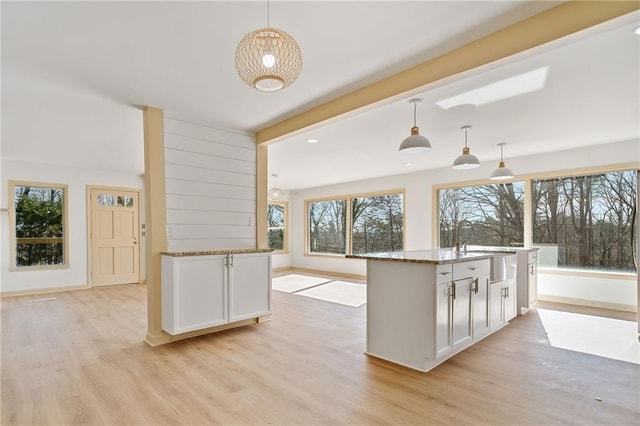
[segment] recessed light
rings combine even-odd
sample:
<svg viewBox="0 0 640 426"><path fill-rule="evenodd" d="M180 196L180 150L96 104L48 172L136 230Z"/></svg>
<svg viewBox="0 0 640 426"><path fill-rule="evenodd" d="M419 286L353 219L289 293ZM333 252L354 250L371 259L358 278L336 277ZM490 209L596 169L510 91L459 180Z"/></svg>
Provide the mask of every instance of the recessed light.
<svg viewBox="0 0 640 426"><path fill-rule="evenodd" d="M406 162L405 161L404 166L410 167L408 166L412 166L415 164L412 162Z"/></svg>
<svg viewBox="0 0 640 426"><path fill-rule="evenodd" d="M534 70L513 76L457 95L437 102L435 103L443 109L448 109L455 106L469 104L479 106L502 100L542 89L545 85L547 75L549 67L545 66Z"/></svg>
<svg viewBox="0 0 640 426"><path fill-rule="evenodd" d="M637 29L636 27L635 33L636 35L640 35L640 27L638 27Z"/></svg>
<svg viewBox="0 0 640 426"><path fill-rule="evenodd" d="M314 138L310 138L305 141L308 143L312 143L310 144L317 143L319 140L315 138Z"/></svg>

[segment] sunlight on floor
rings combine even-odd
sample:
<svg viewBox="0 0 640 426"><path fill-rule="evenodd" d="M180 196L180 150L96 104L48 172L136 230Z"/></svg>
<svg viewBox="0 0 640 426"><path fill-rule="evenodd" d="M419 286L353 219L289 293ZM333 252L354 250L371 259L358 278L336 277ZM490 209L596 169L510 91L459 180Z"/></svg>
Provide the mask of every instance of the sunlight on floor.
<svg viewBox="0 0 640 426"><path fill-rule="evenodd" d="M640 364L640 343L638 339L637 324L634 322L566 312L542 309L538 308L537 311L547 334L551 346L555 347L633 363Z"/></svg>

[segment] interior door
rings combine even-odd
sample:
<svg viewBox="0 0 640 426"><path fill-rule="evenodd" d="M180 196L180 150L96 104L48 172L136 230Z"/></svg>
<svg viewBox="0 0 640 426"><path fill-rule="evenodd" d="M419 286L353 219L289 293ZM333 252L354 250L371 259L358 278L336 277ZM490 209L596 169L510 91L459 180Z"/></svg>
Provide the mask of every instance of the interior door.
<svg viewBox="0 0 640 426"><path fill-rule="evenodd" d="M91 258L91 284L96 285L111 285L133 283L138 283L140 274L139 225L139 195L138 191L115 190L99 188L90 188L90 207L91 229L90 236Z"/></svg>

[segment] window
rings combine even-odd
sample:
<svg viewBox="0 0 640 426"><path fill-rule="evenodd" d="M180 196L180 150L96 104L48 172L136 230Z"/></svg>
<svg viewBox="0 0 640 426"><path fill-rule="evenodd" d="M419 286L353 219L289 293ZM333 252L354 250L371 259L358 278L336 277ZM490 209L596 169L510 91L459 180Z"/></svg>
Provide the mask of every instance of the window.
<svg viewBox="0 0 640 426"><path fill-rule="evenodd" d="M338 199L307 202L308 234L307 254L335 254L360 253L403 250L403 229L404 225L403 212L403 193L393 193L361 196L357 195Z"/></svg>
<svg viewBox="0 0 640 426"><path fill-rule="evenodd" d="M66 208L67 189L65 185L47 184L38 184L10 182L12 222L11 236L13 256L16 268L28 268L57 267L66 266L67 262L66 255L67 251Z"/></svg>
<svg viewBox="0 0 640 426"><path fill-rule="evenodd" d="M539 180L532 180L533 216L533 245L540 248L539 258L540 266L562 268L578 268L630 272L634 271L633 253L634 237L633 232L638 175L636 170L626 170L607 173Z"/></svg>
<svg viewBox="0 0 640 426"><path fill-rule="evenodd" d="M471 186L449 189L440 189L438 193L439 205L440 247L452 247L456 245L456 233L459 228L460 234L458 242L468 244L490 246L524 246L524 182L510 182L508 183Z"/></svg>
<svg viewBox="0 0 640 426"><path fill-rule="evenodd" d="M308 203L309 237L309 253L341 254L345 254L346 242L346 200L333 200Z"/></svg>
<svg viewBox="0 0 640 426"><path fill-rule="evenodd" d="M403 194L391 194L379 196L356 198L351 199L352 213L352 254L378 252L397 251L403 249Z"/></svg>
<svg viewBox="0 0 640 426"><path fill-rule="evenodd" d="M269 248L277 252L284 252L288 251L287 240L287 226L288 218L287 203L271 203L268 207L268 240Z"/></svg>

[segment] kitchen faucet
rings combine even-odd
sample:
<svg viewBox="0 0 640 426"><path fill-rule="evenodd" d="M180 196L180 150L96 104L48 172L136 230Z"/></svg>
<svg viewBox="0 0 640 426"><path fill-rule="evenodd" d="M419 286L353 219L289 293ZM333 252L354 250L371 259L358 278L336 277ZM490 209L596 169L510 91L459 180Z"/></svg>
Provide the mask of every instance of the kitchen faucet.
<svg viewBox="0 0 640 426"><path fill-rule="evenodd" d="M475 232L473 226L472 222L468 220L462 220L458 222L456 229L456 242L455 244L456 254L460 254L460 250L461 246L460 239L461 229L464 224L468 224L470 226L473 233ZM462 240L462 245L464 246L466 242L466 240Z"/></svg>

